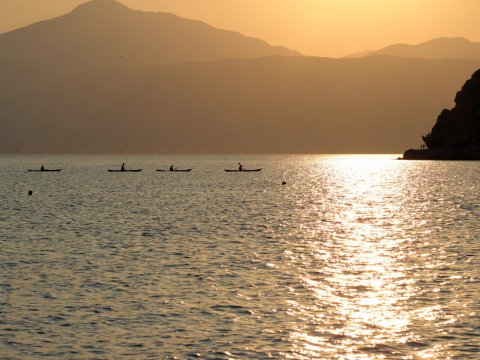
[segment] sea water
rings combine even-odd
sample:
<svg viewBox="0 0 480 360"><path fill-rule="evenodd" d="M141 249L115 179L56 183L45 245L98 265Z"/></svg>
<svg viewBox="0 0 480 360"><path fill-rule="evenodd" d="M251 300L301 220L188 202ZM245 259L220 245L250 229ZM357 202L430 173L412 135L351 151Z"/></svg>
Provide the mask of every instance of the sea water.
<svg viewBox="0 0 480 360"><path fill-rule="evenodd" d="M304 359L480 359L480 162L395 161L396 155L369 156L261 155L199 156L40 156L0 156L0 359L50 358L55 359L267 358ZM258 173L225 173L224 168L237 168L240 161L245 168L264 168ZM107 173L107 168L119 168L123 161L128 168L143 168L141 173ZM42 163L48 168L63 168L59 173L26 172L27 168L39 168ZM156 172L171 166L194 169L188 173Z"/></svg>

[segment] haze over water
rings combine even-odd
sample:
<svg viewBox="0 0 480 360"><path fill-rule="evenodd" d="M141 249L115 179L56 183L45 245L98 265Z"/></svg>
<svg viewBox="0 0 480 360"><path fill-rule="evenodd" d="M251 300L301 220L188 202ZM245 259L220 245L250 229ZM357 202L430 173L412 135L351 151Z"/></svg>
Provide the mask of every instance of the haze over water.
<svg viewBox="0 0 480 360"><path fill-rule="evenodd" d="M480 164L476 162L418 162L394 161L396 155L372 156L235 156L1 156L0 172L0 357L9 359L48 358L77 359L199 357L203 358L376 359L476 359L480 349L480 273L478 236L480 209L479 189ZM246 168L263 167L260 173L224 173L223 168L235 168L240 160ZM142 173L107 173L106 168L118 168L123 161L131 168L143 168ZM48 168L63 167L60 173L26 173L26 168L38 168L44 162ZM158 173L153 170L170 167L194 167L191 173Z"/></svg>

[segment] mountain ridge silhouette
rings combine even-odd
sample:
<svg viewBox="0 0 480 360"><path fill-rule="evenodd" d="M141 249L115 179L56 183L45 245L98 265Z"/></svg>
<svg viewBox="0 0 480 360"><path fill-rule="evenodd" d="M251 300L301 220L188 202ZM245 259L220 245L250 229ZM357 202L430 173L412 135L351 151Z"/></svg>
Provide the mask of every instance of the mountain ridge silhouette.
<svg viewBox="0 0 480 360"><path fill-rule="evenodd" d="M395 44L387 46L378 50L373 51L369 50L359 53L347 56L344 58L354 58L378 55L383 55L399 57L430 59L461 59L480 60L480 43L471 41L465 38L459 37L442 37L429 40L416 45L404 44Z"/></svg>
<svg viewBox="0 0 480 360"><path fill-rule="evenodd" d="M298 52L279 46L272 46L262 40L246 36L233 31L218 29L199 21L186 19L167 13L148 12L130 9L114 0L92 0L77 7L69 13L52 19L39 22L0 35L0 69L8 67L14 71L21 68L40 69L48 75L66 74L94 68L105 68L113 66L150 66L184 62L218 60L230 58L252 58L271 55L300 56Z"/></svg>

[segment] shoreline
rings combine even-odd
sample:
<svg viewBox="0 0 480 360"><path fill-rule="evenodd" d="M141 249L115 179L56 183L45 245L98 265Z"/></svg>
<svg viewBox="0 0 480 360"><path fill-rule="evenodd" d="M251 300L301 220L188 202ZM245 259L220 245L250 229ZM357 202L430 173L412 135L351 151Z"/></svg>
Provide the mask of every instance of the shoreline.
<svg viewBox="0 0 480 360"><path fill-rule="evenodd" d="M427 149L423 150L417 149L409 149L404 152L403 157L397 159L401 160L451 160L472 161L476 161L480 160L480 153L469 148L458 148L456 149Z"/></svg>

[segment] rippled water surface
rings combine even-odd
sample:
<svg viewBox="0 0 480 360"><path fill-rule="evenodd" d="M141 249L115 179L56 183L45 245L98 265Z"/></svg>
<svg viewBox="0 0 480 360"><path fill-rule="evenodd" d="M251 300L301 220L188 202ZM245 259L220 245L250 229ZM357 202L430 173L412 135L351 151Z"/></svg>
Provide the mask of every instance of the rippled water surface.
<svg viewBox="0 0 480 360"><path fill-rule="evenodd" d="M60 358L69 359L223 358L350 359L480 359L480 162L406 162L388 156L0 156L0 359ZM251 168L263 167L260 173L226 173L222 169L235 167L238 161ZM106 168L118 167L124 160L128 166L145 169L140 173L107 173ZM28 173L26 169L42 165L64 168L61 173ZM155 168L166 168L172 163L179 167L194 167L191 173L154 172Z"/></svg>

